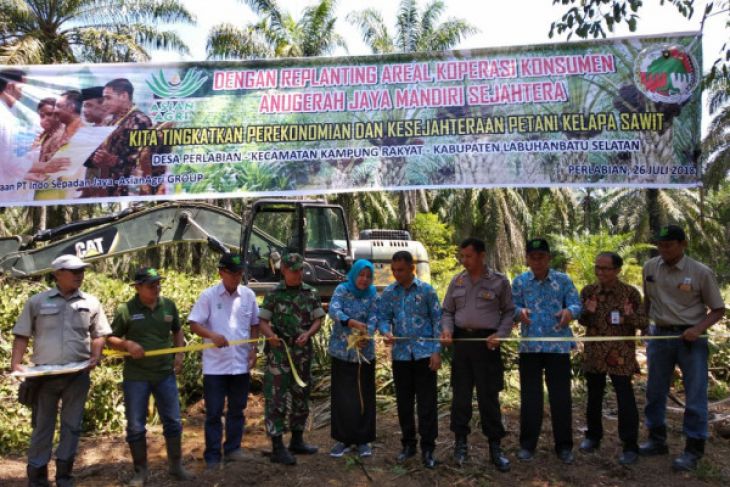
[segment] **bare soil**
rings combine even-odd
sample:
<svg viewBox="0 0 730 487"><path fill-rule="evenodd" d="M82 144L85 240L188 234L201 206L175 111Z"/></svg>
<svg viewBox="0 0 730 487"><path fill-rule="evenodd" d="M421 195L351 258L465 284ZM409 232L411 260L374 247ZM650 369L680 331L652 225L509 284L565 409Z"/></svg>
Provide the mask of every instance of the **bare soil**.
<svg viewBox="0 0 730 487"><path fill-rule="evenodd" d="M616 431L615 405L610 393L607 398L604 442L598 453L587 455L576 451L584 424L583 404L579 399L574 402L575 464L567 466L558 461L552 449L549 415L546 411L543 433L536 458L528 462L520 462L515 456L519 426L519 411L510 409L505 412L505 424L509 433L503 445L512 463L512 470L505 474L497 472L488 461L487 442L475 427L470 437L470 462L460 469L451 460L453 439L448 427L448 412L442 412L440 419L440 434L435 455L440 463L434 471L423 469L418 456L401 465L394 462L400 447L400 435L395 412L392 408L379 412L377 440L374 444L374 456L362 460L352 454L338 459L327 456L332 443L327 426L307 432L306 440L320 446L320 454L297 457L298 465L291 467L272 464L266 455L271 448L262 423L263 396L252 395L249 402L247 428L244 440L245 461L227 464L220 471L205 471L202 456L204 447L202 403L185 412L184 463L198 478L189 482L175 482L167 475L164 443L159 426L151 426L148 433L151 471L148 485L189 487L234 485L291 486L340 486L397 485L401 487L429 485L458 486L492 485L565 486L580 485L603 486L649 486L672 487L702 485L727 485L730 478L730 440L725 437L727 425L719 422L713 424L706 454L697 471L692 473L671 472L671 459L683 449L679 409L668 412L670 455L641 459L636 466L622 467L615 461L620 451ZM75 472L78 487L123 485L132 475L132 464L122 435L111 437L82 437ZM0 485L7 487L25 485L25 458L21 455L0 458ZM715 415L727 414L726 403L713 409ZM637 398L641 402L641 393L637 391Z"/></svg>

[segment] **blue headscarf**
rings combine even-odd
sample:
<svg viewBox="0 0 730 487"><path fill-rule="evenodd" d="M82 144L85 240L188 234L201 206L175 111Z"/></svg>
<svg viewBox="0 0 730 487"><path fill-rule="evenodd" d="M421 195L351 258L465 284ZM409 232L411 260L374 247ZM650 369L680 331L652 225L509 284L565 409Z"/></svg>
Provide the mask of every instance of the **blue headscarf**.
<svg viewBox="0 0 730 487"><path fill-rule="evenodd" d="M344 284L347 289L351 293L357 298L361 298L374 296L376 293L376 287L372 284L367 288L363 290L359 289L356 285L356 281L361 271L366 268L370 269L372 278L374 278L375 271L374 266L371 262L365 259L358 259L353 265L347 275L347 280Z"/></svg>

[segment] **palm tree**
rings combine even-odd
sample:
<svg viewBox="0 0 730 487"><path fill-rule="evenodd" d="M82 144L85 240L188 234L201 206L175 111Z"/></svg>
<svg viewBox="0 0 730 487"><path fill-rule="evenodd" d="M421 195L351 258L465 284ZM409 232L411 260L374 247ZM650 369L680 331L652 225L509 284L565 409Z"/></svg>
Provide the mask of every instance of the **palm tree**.
<svg viewBox="0 0 730 487"><path fill-rule="evenodd" d="M717 190L721 183L727 179L728 171L730 171L730 133L727 129L730 125L730 84L725 80L720 79L713 82L709 89L708 103L710 114L714 116L709 126L708 131L702 142L703 160L705 164L703 175L704 182L707 187Z"/></svg>
<svg viewBox="0 0 730 487"><path fill-rule="evenodd" d="M724 237L722 228L714 214L713 208L704 206L700 191L687 189L653 189L621 188L607 191L599 206L602 221L608 222L609 230L620 232L633 232L635 242L649 242L662 226L669 224L678 224L688 231L690 246L706 255L715 249L724 247Z"/></svg>
<svg viewBox="0 0 730 487"><path fill-rule="evenodd" d="M14 0L0 2L0 64L39 64L89 62L145 61L150 59L147 49L164 49L185 53L189 52L187 47L176 33L159 29L161 25L167 23L194 23L194 16L177 0L58 0L51 2L44 0Z"/></svg>
<svg viewBox="0 0 730 487"><path fill-rule="evenodd" d="M348 21L360 29L363 40L371 49L374 54L382 54L399 52L408 53L423 51L447 50L459 43L461 39L478 31L464 19L451 18L439 24L439 19L445 8L445 3L440 0L433 0L420 11L416 0L401 0L396 22L394 35L389 31L380 12L373 9L367 9L349 14ZM423 204L426 200L425 191L403 191L399 193L399 211L404 219L403 224L408 229L418 210L429 211ZM398 159L395 163L402 164Z"/></svg>
<svg viewBox="0 0 730 487"><path fill-rule="evenodd" d="M532 214L519 190L507 188L489 190L468 189L464 190L448 190L439 192L432 205L443 221L451 222L455 230L454 238L458 241L470 236L482 238L488 245L488 264L504 272L515 264L522 261L524 253L524 243L526 239L526 230L532 225Z"/></svg>
<svg viewBox="0 0 730 487"><path fill-rule="evenodd" d="M343 38L335 32L336 17L334 16L336 0L320 0L317 4L305 8L301 17L298 21L289 13L282 10L275 0L243 0L260 18L259 22L241 28L229 23L221 24L213 28L209 34L207 46L209 59L229 59L275 57L306 57L330 54L336 47L346 47Z"/></svg>

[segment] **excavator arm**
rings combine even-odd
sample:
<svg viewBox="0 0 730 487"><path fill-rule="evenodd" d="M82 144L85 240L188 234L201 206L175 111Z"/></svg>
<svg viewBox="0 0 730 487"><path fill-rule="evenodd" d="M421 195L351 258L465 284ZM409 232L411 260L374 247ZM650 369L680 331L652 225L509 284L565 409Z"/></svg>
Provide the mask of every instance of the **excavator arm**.
<svg viewBox="0 0 730 487"><path fill-rule="evenodd" d="M189 242L206 243L219 252L239 249L242 220L238 215L218 207L202 203L169 203L146 209L131 208L105 217L72 223L41 232L26 240L20 237L11 237L0 239L0 274L17 278L28 277L50 272L50 264L56 257L66 254L76 255L88 262L174 243ZM58 238L47 245L36 247L36 243Z"/></svg>

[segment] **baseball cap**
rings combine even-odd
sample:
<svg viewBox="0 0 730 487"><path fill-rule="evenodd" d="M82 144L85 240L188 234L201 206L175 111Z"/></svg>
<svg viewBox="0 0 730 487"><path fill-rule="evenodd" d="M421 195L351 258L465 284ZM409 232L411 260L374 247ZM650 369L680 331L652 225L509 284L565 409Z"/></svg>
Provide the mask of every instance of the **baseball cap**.
<svg viewBox="0 0 730 487"><path fill-rule="evenodd" d="M52 270L60 270L64 269L69 270L74 270L84 268L90 265L89 263L85 263L79 258L74 255L67 254L58 257L52 261L51 266Z"/></svg>
<svg viewBox="0 0 730 487"><path fill-rule="evenodd" d="M669 225L661 228L655 237L655 241L686 241L686 235L683 229L676 225Z"/></svg>
<svg viewBox="0 0 730 487"><path fill-rule="evenodd" d="M244 267L244 263L242 258L240 254L231 253L227 253L222 256L219 260L218 264L218 268L221 269L222 268L232 272L240 272Z"/></svg>
<svg viewBox="0 0 730 487"><path fill-rule="evenodd" d="M304 261L303 257L297 253L286 253L282 258L282 265L283 265L292 270L298 270L302 269Z"/></svg>
<svg viewBox="0 0 730 487"><path fill-rule="evenodd" d="M526 253L529 253L533 251L537 251L550 252L550 248L548 242L543 238L534 238L527 241L526 249Z"/></svg>
<svg viewBox="0 0 730 487"><path fill-rule="evenodd" d="M149 267L140 267L136 272L134 276L134 284L140 284L157 282L164 279L155 268Z"/></svg>

